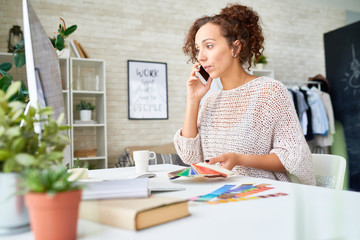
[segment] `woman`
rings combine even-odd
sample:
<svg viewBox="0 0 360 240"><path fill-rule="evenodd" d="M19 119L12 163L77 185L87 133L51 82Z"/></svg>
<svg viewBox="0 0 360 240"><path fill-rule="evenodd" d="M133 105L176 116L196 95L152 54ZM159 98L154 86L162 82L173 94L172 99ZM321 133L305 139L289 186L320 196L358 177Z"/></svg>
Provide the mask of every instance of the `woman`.
<svg viewBox="0 0 360 240"><path fill-rule="evenodd" d="M175 146L179 155L183 161L189 164L204 161L213 164L217 163L239 175L274 179L284 181L297 181L301 183L315 185L315 180L310 151L302 133L292 100L286 87L278 81L265 77L256 77L247 73L242 66L247 63L250 69L252 57L258 58L262 53L264 40L257 13L247 7L239 5L229 5L217 15L211 17L207 16L197 19L189 30L184 47L184 52L189 55L194 64L189 78L187 82L187 99L185 117L182 129L177 132L174 138ZM200 101L209 89L213 78L220 78L223 88L220 92L210 94L206 99L199 110ZM205 86L196 76L200 63L211 76Z"/></svg>

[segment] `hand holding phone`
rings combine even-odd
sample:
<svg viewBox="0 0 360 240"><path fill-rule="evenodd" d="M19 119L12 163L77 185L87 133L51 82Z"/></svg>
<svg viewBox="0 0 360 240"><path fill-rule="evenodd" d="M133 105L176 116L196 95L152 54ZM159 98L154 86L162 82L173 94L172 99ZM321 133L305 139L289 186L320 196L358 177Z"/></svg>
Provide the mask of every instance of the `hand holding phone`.
<svg viewBox="0 0 360 240"><path fill-rule="evenodd" d="M210 76L202 66L200 64L200 69L197 73L196 71L195 74L204 85L206 84Z"/></svg>

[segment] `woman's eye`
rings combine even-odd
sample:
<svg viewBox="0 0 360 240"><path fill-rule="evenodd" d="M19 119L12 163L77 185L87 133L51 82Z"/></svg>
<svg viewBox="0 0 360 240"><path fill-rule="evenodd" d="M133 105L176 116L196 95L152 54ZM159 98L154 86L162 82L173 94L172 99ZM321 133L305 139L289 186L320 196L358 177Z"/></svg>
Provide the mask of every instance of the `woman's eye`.
<svg viewBox="0 0 360 240"><path fill-rule="evenodd" d="M207 48L211 49L212 47L213 49L213 44L207 44L207 46L206 44Z"/></svg>

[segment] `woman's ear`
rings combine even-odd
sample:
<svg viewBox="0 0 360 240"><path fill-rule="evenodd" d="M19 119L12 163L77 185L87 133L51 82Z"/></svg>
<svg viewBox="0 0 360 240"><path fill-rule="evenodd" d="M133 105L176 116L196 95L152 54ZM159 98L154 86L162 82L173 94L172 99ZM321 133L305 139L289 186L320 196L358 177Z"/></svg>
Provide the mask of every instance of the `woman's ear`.
<svg viewBox="0 0 360 240"><path fill-rule="evenodd" d="M240 51L241 51L242 45L240 41L241 40L237 40L233 42L233 55L239 55Z"/></svg>

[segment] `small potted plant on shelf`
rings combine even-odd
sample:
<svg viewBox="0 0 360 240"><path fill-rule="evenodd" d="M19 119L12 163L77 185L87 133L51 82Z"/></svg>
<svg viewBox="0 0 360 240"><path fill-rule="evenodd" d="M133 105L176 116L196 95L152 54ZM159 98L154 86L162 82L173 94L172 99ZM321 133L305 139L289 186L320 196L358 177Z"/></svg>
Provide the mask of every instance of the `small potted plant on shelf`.
<svg viewBox="0 0 360 240"><path fill-rule="evenodd" d="M259 57L254 60L254 61L256 68L256 69L261 70L262 70L267 63L268 63L267 58L265 55L260 55Z"/></svg>
<svg viewBox="0 0 360 240"><path fill-rule="evenodd" d="M83 100L82 100L79 102L81 103L76 105L76 109L80 111L80 120L83 121L91 121L91 115L93 110L95 110L95 106L90 103Z"/></svg>
<svg viewBox="0 0 360 240"><path fill-rule="evenodd" d="M60 18L60 22L58 30L57 35L56 37L49 38L53 46L57 51L58 56L64 55L62 56L67 57L71 56L70 55L70 50L69 45L68 43L66 47L65 45L65 41L69 36L71 34L77 29L77 25L73 25L67 28L66 29L66 25L64 19Z"/></svg>
<svg viewBox="0 0 360 240"><path fill-rule="evenodd" d="M20 184L26 193L25 197L25 201L29 211L31 226L33 232L36 240L44 240L53 239L55 235L57 239L76 239L77 225L79 205L81 200L81 190L82 186L76 183L76 181L69 181L70 174L65 166L57 165L45 169L33 168L27 168L23 171L23 175Z"/></svg>

